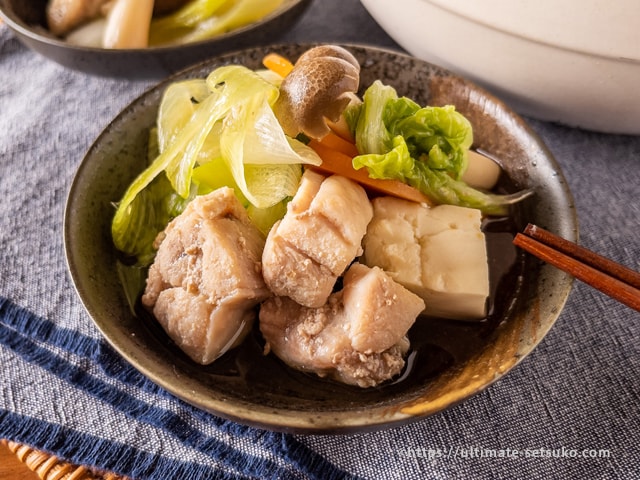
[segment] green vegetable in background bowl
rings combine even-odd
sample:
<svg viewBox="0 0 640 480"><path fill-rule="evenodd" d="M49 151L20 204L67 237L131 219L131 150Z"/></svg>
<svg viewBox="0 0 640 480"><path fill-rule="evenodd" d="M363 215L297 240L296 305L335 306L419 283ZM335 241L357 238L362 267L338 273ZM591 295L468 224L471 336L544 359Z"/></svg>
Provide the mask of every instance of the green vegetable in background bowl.
<svg viewBox="0 0 640 480"><path fill-rule="evenodd" d="M199 41L214 37L239 28L257 21L274 11L283 4L283 0L101 0L50 0L47 6L47 21L50 31L56 35L64 38L70 43L83 46L122 49L181 44Z"/></svg>

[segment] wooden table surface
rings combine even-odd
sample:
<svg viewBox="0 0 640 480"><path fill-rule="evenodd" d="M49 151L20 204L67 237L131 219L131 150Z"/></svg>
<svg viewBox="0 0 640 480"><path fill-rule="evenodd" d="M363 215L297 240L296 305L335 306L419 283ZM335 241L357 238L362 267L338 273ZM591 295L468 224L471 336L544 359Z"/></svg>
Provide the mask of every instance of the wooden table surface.
<svg viewBox="0 0 640 480"><path fill-rule="evenodd" d="M39 479L38 475L33 472L23 463L16 456L6 445L0 443L0 480L37 480Z"/></svg>

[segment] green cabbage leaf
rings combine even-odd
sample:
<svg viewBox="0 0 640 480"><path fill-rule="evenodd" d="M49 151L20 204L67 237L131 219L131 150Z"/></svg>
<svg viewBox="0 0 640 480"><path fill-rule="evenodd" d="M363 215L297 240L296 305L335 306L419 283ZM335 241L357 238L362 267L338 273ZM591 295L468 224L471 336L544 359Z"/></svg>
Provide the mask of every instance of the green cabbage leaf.
<svg viewBox="0 0 640 480"><path fill-rule="evenodd" d="M155 19L151 22L149 36L149 44L153 46L171 44L181 44L205 40L252 23L257 21L274 11L282 4L284 0L193 0L171 14Z"/></svg>
<svg viewBox="0 0 640 480"><path fill-rule="evenodd" d="M399 180L416 188L436 202L480 209L486 214L501 215L506 213L509 205L525 197L529 192L521 192L511 195L501 195L480 191L469 186L461 180L468 163L468 151L473 142L473 131L470 122L451 105L441 107L431 106L424 107L405 97L398 97L396 90L377 80L363 93L363 103L350 107L344 115L355 138L358 151L362 153L353 159L354 169L367 168L370 178Z"/></svg>
<svg viewBox="0 0 640 480"><path fill-rule="evenodd" d="M278 88L255 72L242 66L230 65L217 68L206 79L185 81L173 84L166 90L160 104L156 128L150 139L150 164L130 185L118 204L112 223L112 238L117 249L127 255L135 257L140 264L147 264L153 257L153 240L172 218L178 215L195 195L209 192L221 186L231 186L246 207L264 222L264 218L272 219L273 215L262 212L282 211L282 202L294 195L302 173L301 163L318 165L321 161L312 149L284 134L271 109L278 95Z"/></svg>

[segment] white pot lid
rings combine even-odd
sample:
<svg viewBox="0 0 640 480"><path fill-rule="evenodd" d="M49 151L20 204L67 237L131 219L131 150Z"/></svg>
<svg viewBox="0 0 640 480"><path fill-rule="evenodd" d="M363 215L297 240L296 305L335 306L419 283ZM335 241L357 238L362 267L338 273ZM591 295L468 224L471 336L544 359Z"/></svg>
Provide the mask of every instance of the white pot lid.
<svg viewBox="0 0 640 480"><path fill-rule="evenodd" d="M640 61L640 1L636 0L483 0L424 0L451 12L487 26L536 41L586 53L619 59Z"/></svg>

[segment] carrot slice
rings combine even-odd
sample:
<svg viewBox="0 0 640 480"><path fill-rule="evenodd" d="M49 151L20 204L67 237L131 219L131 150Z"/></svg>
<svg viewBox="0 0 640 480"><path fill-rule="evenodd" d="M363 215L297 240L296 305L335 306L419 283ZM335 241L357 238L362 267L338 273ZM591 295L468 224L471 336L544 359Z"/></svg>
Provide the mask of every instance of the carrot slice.
<svg viewBox="0 0 640 480"><path fill-rule="evenodd" d="M365 168L357 170L352 167L352 158L358 154L355 144L332 131L320 140L312 139L308 145L318 153L323 163L319 166L308 166L308 168L327 174L337 174L343 176L359 183L368 189L385 195L389 195L411 201L433 205L432 201L420 191L406 184L396 180L370 178ZM265 67L284 78L290 73L294 66L288 59L276 53L272 52L264 56L262 62Z"/></svg>
<svg viewBox="0 0 640 480"><path fill-rule="evenodd" d="M359 153L355 144L346 140L337 134L332 131L319 140L318 141L329 148L335 150L344 154L350 157L357 156Z"/></svg>
<svg viewBox="0 0 640 480"><path fill-rule="evenodd" d="M262 61L263 65L268 69L276 73L284 78L290 73L294 66L288 59L276 53L273 52L266 54Z"/></svg>
<svg viewBox="0 0 640 480"><path fill-rule="evenodd" d="M342 114L337 122L333 122L325 117L325 121L332 132L343 139L351 143L356 143L350 131L345 118Z"/></svg>
<svg viewBox="0 0 640 480"><path fill-rule="evenodd" d="M420 203L434 204L428 197L418 190L406 184L396 180L370 178L365 168L357 170L352 167L352 156L331 148L319 141L315 140L311 140L309 146L315 150L322 160L322 164L318 166L309 166L307 167L322 173L341 175L359 183L367 189L386 195L393 196L407 200Z"/></svg>

